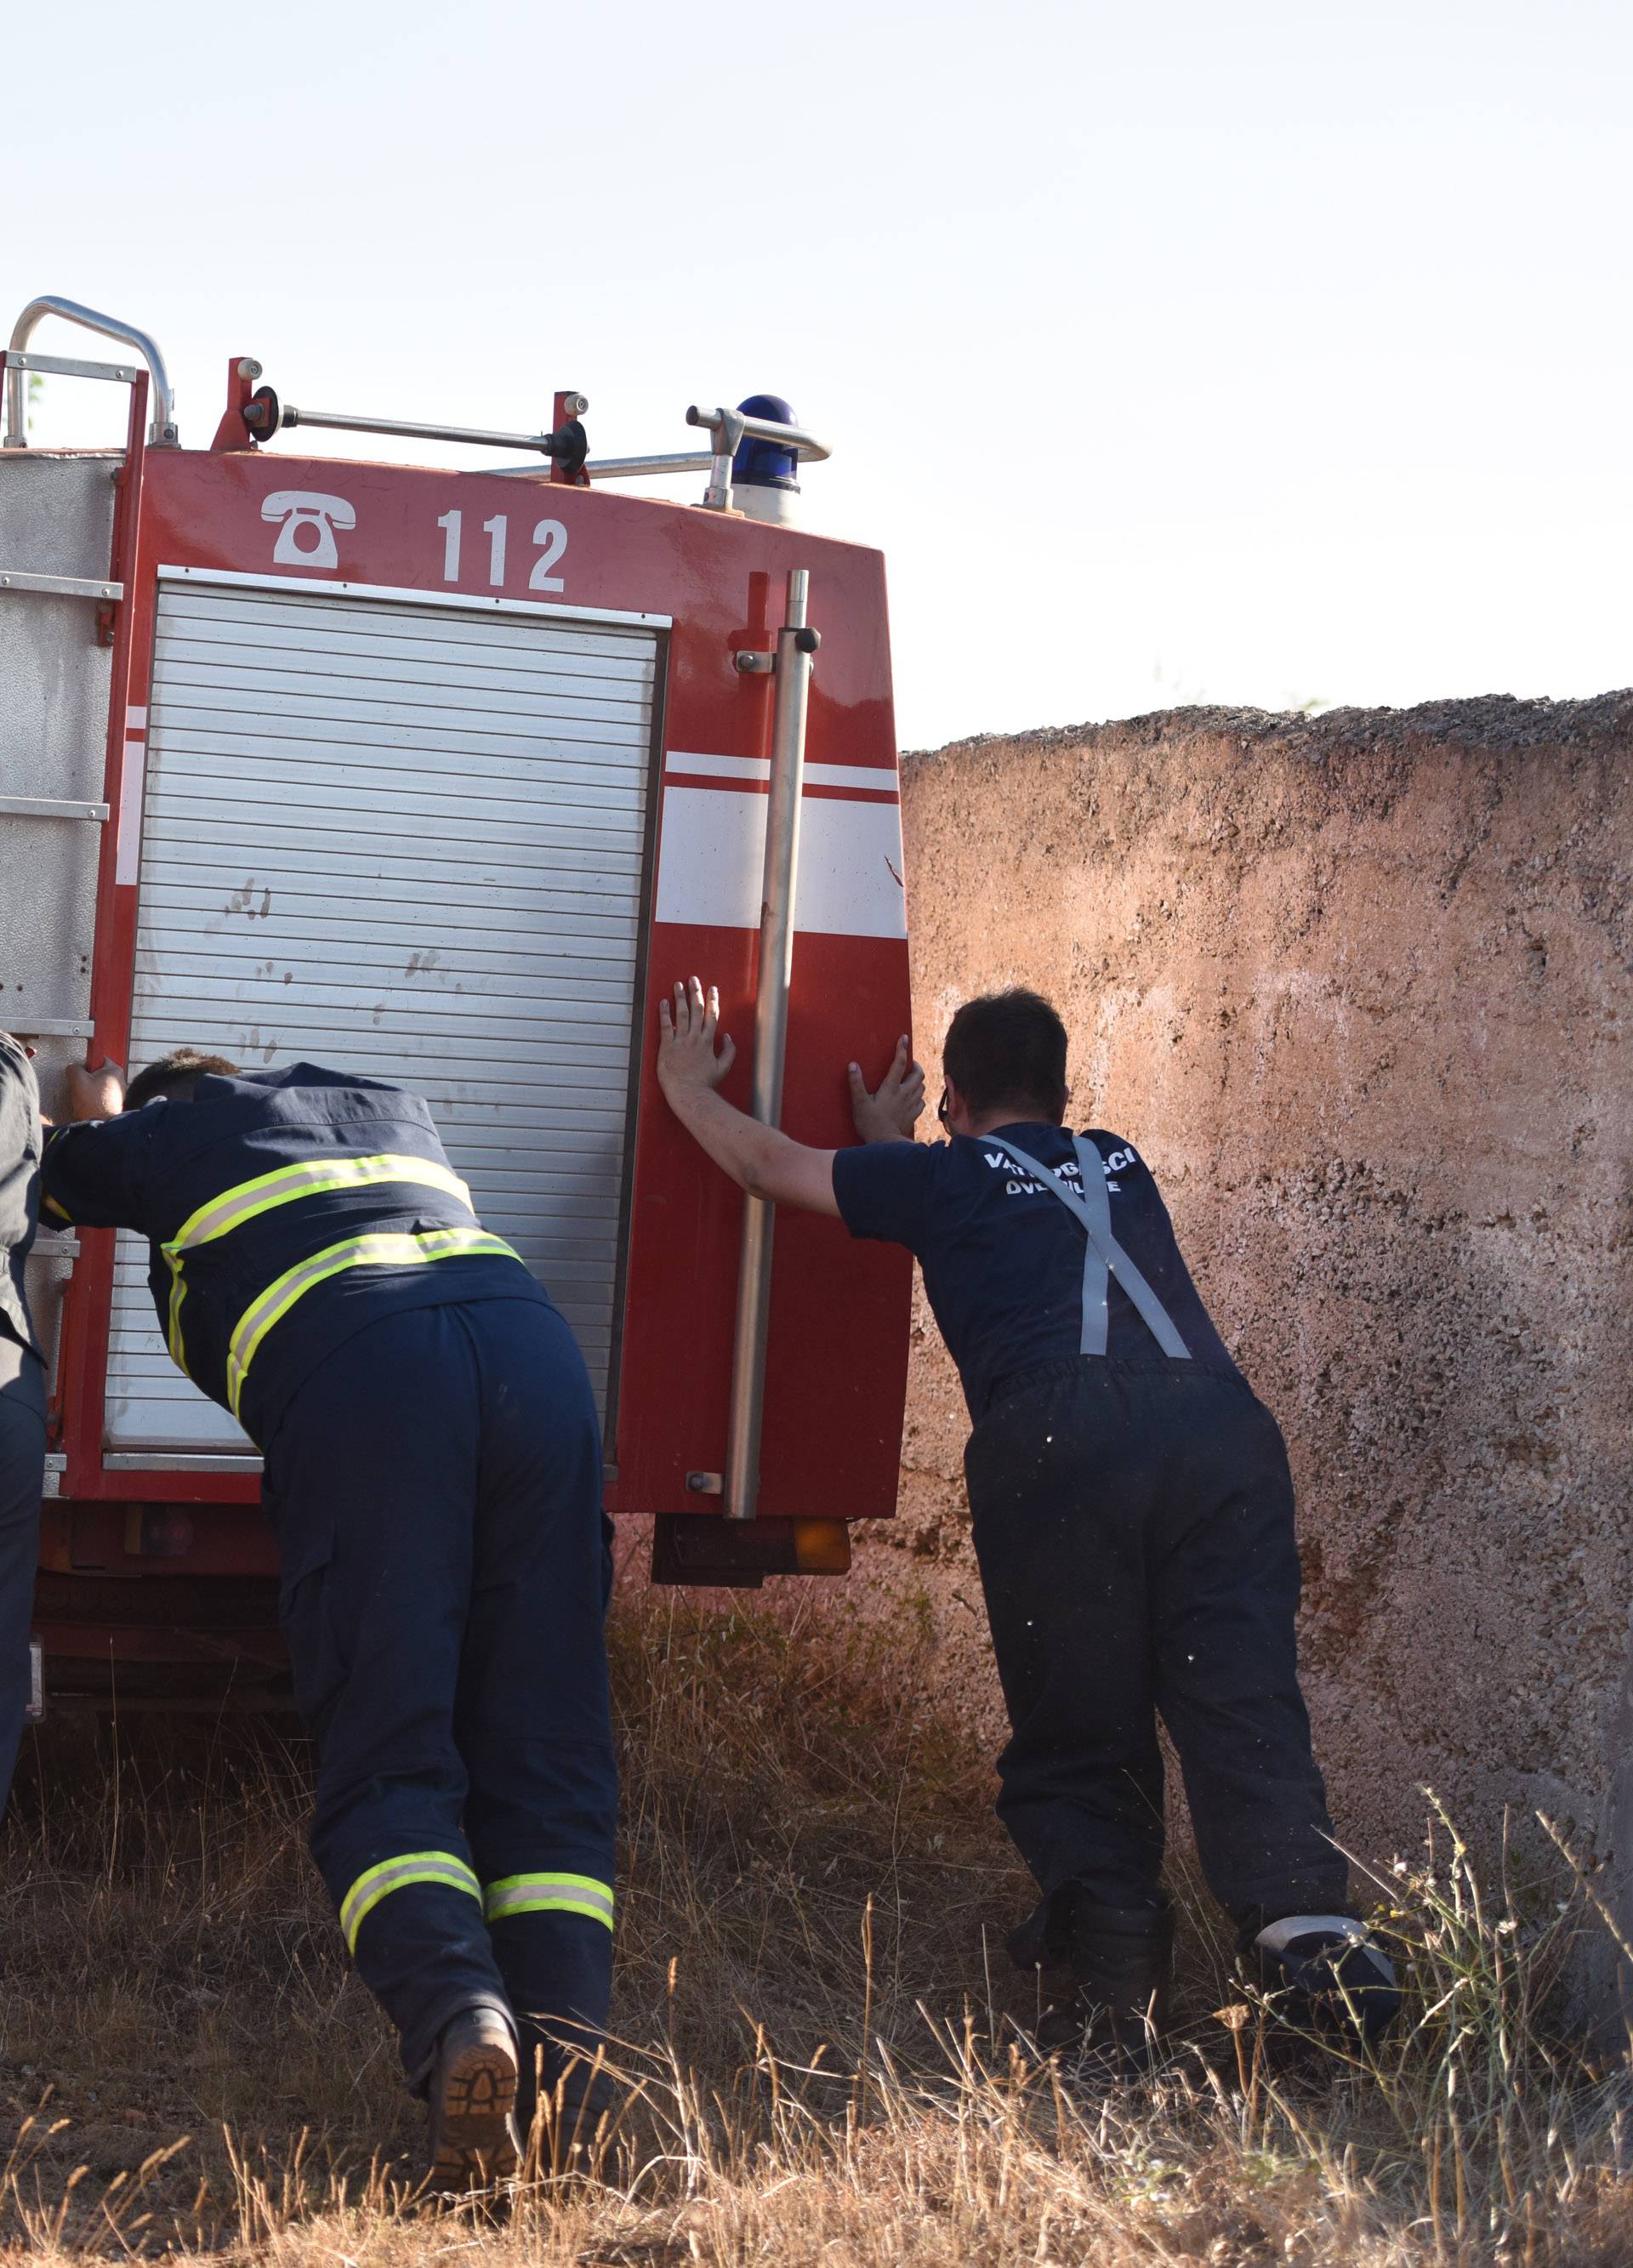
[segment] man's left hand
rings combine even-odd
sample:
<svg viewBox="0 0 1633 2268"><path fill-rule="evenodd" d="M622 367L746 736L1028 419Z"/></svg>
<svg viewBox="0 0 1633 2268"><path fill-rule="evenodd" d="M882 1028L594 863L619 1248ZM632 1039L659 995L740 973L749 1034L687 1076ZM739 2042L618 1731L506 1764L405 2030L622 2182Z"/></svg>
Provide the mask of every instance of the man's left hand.
<svg viewBox="0 0 1633 2268"><path fill-rule="evenodd" d="M122 1115L126 1079L122 1067L106 1062L94 1070L74 1064L68 1065L66 1074L68 1101L67 1119L71 1122L100 1120Z"/></svg>
<svg viewBox="0 0 1633 2268"><path fill-rule="evenodd" d="M922 1067L913 1060L909 1039L905 1035L898 1042L891 1064L876 1091L868 1091L860 1066L853 1062L847 1071L853 1121L858 1135L864 1143L889 1142L912 1138L913 1127L924 1108L925 1078Z"/></svg>

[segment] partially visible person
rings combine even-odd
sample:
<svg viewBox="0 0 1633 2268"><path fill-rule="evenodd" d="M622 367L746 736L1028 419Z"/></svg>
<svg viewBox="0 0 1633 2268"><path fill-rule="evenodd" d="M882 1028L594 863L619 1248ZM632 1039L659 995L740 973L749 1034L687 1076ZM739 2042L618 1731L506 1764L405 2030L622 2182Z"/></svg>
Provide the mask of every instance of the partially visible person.
<svg viewBox="0 0 1633 2268"><path fill-rule="evenodd" d="M38 1085L33 1064L21 1042L0 1031L0 1810L4 1808L20 1742L30 1689L29 1639L37 1565L46 1446L46 1383L44 1359L27 1307L24 1269L36 1232L42 1132Z"/></svg>
<svg viewBox="0 0 1633 2268"><path fill-rule="evenodd" d="M712 1159L755 1196L841 1218L853 1235L903 1243L920 1260L927 1298L960 1373L973 1426L964 1455L974 1543L1013 1736L1000 1760L1000 1814L1038 1884L1040 1904L1010 1944L1022 1968L1064 1971L1071 1988L1038 2027L1042 2042L1127 2066L1146 2063L1167 2008L1172 1925L1164 1887L1164 1775L1158 1717L1179 1750L1204 1877L1237 1926L1239 1947L1291 2010L1322 2029L1376 2037L1400 2007L1391 1965L1348 1906L1348 1863L1334 1844L1296 1667L1296 1616L1300 1587L1292 1485L1281 1432L1229 1356L1187 1271L1156 1182L1134 1145L1116 1133L1066 1130L1068 1033L1050 1003L1022 989L964 1002L950 1022L943 1053L945 1145L905 1140L916 1104L902 1051L877 1095L849 1068L859 1147L818 1151L744 1116L714 1091L733 1061L728 1038L717 1055L718 999L694 978L661 1005L658 1073L669 1106Z"/></svg>
<svg viewBox="0 0 1633 2268"><path fill-rule="evenodd" d="M439 2188L466 2187L513 2175L538 2070L568 2129L605 2099L592 2061L603 2034L611 1978L616 1781L603 1628L610 1582L598 1419L584 1360L567 1325L514 1250L481 1226L421 1098L381 1080L307 1064L248 1074L225 1059L184 1049L143 1071L124 1095L115 1071L80 1071L70 1081L77 1119L47 1141L42 1172L47 1212L79 1224L131 1228L150 1241L150 1285L173 1358L200 1389L233 1412L263 1453L262 1498L280 1545L281 1609L299 1709L315 1736L319 1776L312 1845L360 1974L397 2029L407 2079L430 2103L432 2176Z"/></svg>

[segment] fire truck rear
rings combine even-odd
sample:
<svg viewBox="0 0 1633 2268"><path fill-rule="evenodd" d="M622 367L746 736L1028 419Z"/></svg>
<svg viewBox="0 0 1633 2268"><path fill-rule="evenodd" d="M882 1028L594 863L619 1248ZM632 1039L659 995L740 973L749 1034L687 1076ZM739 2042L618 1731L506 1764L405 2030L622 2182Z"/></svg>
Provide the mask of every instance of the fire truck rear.
<svg viewBox="0 0 1633 2268"><path fill-rule="evenodd" d="M578 1332L603 1407L608 1511L652 1516L658 1580L754 1584L772 1572L843 1572L851 1521L893 1510L905 1389L910 1273L905 1254L851 1242L838 1224L745 1203L669 1118L653 1076L657 993L695 970L720 983L725 1020L746 1046L728 1093L808 1142L848 1140L846 1063L884 1064L909 1016L908 964L883 561L875 551L807 534L796 521L799 466L827 453L774 400L687 411L704 448L600 461L588 454L582 397L558 393L548 431L507 435L281 403L248 357L229 363L227 405L208 449L182 448L159 350L136 328L51 298L24 311L4 358L7 409L0 488L0 1022L34 1044L48 1110L70 1058L139 1066L186 1042L257 1068L306 1059L398 1080L425 1096L483 1220L523 1254ZM251 1443L169 1363L134 1237L41 1232L30 1294L53 1363L51 1448L36 1612L48 1689L66 1697L269 1702L284 1690L270 1540ZM31 449L26 437L26 384L36 373L129 388L129 438L118 452ZM304 424L514 449L527 463L494 472L302 457L281 437ZM36 353L32 334L51 314L115 341L117 362ZM701 504L660 501L606 484L702 476Z"/></svg>

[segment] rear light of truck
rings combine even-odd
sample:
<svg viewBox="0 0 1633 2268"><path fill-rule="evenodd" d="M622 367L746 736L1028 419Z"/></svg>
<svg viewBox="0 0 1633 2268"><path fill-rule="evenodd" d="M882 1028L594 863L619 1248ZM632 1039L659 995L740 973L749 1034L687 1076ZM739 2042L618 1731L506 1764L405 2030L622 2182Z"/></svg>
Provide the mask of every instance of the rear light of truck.
<svg viewBox="0 0 1633 2268"><path fill-rule="evenodd" d="M848 1572L852 1560L847 1522L840 1519L762 1517L752 1521L734 1521L702 1515L660 1515L654 1522L653 1572L655 1581L731 1587L758 1587L767 1574L841 1575Z"/></svg>

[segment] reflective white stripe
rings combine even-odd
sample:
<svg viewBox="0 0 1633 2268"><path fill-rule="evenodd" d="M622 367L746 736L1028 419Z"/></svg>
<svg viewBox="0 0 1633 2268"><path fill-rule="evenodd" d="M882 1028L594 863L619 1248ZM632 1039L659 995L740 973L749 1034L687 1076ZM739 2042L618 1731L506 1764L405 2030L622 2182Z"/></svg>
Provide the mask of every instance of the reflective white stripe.
<svg viewBox="0 0 1633 2268"><path fill-rule="evenodd" d="M122 887L136 883L139 867L146 756L145 740L126 737L122 749L119 814L115 845L115 884Z"/></svg>
<svg viewBox="0 0 1633 2268"><path fill-rule="evenodd" d="M349 1239L311 1256L273 1282L241 1314L229 1341L227 1372L229 1405L236 1417L248 1366L266 1334L308 1290L322 1280L357 1266L406 1266L435 1262L446 1258L484 1254L511 1258L524 1266L519 1256L505 1241L476 1228L454 1227L411 1233L383 1232Z"/></svg>
<svg viewBox="0 0 1633 2268"><path fill-rule="evenodd" d="M666 759L665 772L769 782L771 768L770 759L669 751Z"/></svg>
<svg viewBox="0 0 1633 2268"><path fill-rule="evenodd" d="M666 759L666 773L768 782L771 770L770 759L669 751ZM802 776L808 785L843 788L895 795L898 792L898 775L894 766L863 767L816 762L805 763Z"/></svg>
<svg viewBox="0 0 1633 2268"><path fill-rule="evenodd" d="M458 1855L437 1851L409 1854L381 1863L365 1872L352 1884L340 1904L339 1919L350 1949L355 1954L358 1933L363 1920L388 1894L413 1883L428 1883L457 1889L482 1900L481 1888L474 1871Z"/></svg>
<svg viewBox="0 0 1633 2268"><path fill-rule="evenodd" d="M665 785L655 916L660 922L756 930L760 926L768 796L754 792L695 787L670 782ZM899 804L833 798L807 798L802 805L795 908L796 932L904 939L906 934Z"/></svg>

